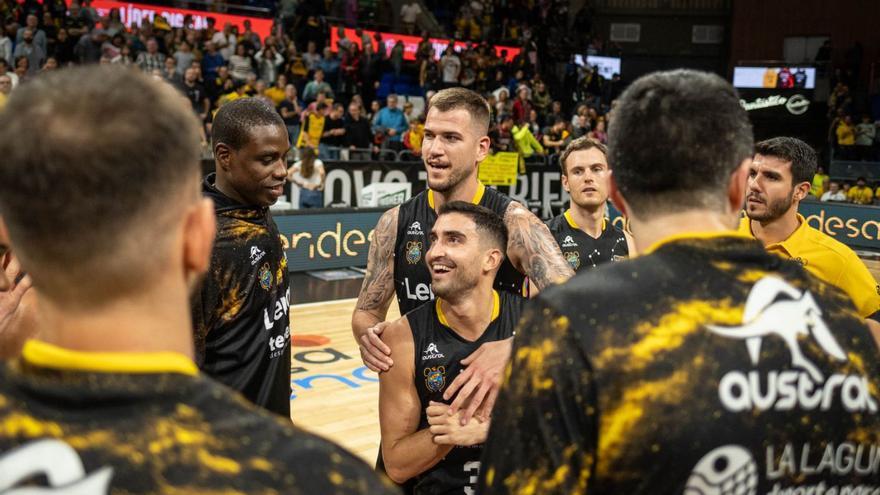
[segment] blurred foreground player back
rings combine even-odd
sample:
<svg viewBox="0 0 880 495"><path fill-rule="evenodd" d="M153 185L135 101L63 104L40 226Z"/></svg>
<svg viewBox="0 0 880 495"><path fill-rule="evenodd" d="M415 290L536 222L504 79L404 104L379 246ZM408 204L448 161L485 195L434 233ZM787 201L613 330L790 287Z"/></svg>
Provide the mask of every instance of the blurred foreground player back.
<svg viewBox="0 0 880 495"><path fill-rule="evenodd" d="M10 242L39 293L40 339L26 342L21 358L0 366L0 492L49 485L60 493L333 493L346 494L389 493L383 482L363 463L333 444L291 427L288 421L254 408L238 395L199 374L194 364L188 295L208 266L215 226L212 201L200 197L198 127L185 102L170 86L123 68L90 67L41 76L18 90L0 116L0 215L8 227Z"/></svg>

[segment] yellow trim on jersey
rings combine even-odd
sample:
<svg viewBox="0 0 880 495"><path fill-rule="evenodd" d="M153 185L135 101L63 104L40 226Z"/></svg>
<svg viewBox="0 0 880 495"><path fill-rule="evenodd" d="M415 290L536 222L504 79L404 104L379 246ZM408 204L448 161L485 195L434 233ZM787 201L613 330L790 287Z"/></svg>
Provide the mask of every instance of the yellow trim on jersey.
<svg viewBox="0 0 880 495"><path fill-rule="evenodd" d="M478 181L478 188L474 196L471 201L472 204L477 205L480 203L485 192L485 186L482 182ZM433 190L429 189L427 193L427 198L430 209L434 209L434 201Z"/></svg>
<svg viewBox="0 0 880 495"><path fill-rule="evenodd" d="M724 230L722 231L700 232L688 232L672 235L655 242L640 255L646 255L651 253L663 245L680 240L691 239L712 239L724 237L731 237L745 239L752 239L752 237L737 231L731 230Z"/></svg>
<svg viewBox="0 0 880 495"><path fill-rule="evenodd" d="M56 369L91 372L141 374L164 373L177 373L195 376L199 373L194 361L181 354L172 352L145 352L141 353L119 352L85 352L69 350L36 340L28 340L24 346L22 354L24 361L40 367Z"/></svg>
<svg viewBox="0 0 880 495"><path fill-rule="evenodd" d="M493 290L493 308L491 316L490 323L494 321L499 317L501 309L500 306L500 294L495 290ZM442 325L451 328L441 306L441 300L438 296L435 303L438 319Z"/></svg>
<svg viewBox="0 0 880 495"><path fill-rule="evenodd" d="M571 209L567 209L563 215L570 227L576 230L580 230L580 228L571 215ZM602 230L604 232L607 226L607 218L603 217Z"/></svg>

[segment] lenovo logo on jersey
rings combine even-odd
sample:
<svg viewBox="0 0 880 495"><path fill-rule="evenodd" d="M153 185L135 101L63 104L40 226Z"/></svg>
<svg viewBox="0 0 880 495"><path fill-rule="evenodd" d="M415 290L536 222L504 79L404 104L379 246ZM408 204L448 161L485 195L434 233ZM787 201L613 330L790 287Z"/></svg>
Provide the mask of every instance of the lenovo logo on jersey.
<svg viewBox="0 0 880 495"><path fill-rule="evenodd" d="M424 233L420 224L420 222L416 221L410 225L410 226L407 231L407 235L414 235L412 236L421 235L419 236L424 235Z"/></svg>
<svg viewBox="0 0 880 495"><path fill-rule="evenodd" d="M256 265L265 255L265 252L261 250L256 246L252 246L250 249L250 257L252 266Z"/></svg>
<svg viewBox="0 0 880 495"><path fill-rule="evenodd" d="M573 239L571 235L564 237L561 247L577 247L578 245Z"/></svg>
<svg viewBox="0 0 880 495"><path fill-rule="evenodd" d="M761 410L790 410L794 408L828 410L837 396L847 411L866 411L877 413L877 402L870 395L867 376L834 374L826 380L823 374L802 352L798 337L811 337L825 353L837 361L847 361L847 356L836 340L822 317L822 312L809 291L802 292L778 277L764 277L754 285L747 299L743 315L744 325L732 327L706 325L711 332L727 338L745 340L752 365L758 365L763 337L779 337L789 350L792 366L802 370L770 371L765 374L755 369L749 372L731 371L723 376L719 385L719 396L723 405L730 411L743 411L755 408Z"/></svg>
<svg viewBox="0 0 880 495"><path fill-rule="evenodd" d="M272 330L276 321L289 314L289 288L285 295L275 302L273 316L270 318L268 309L264 309L264 325L266 330Z"/></svg>
<svg viewBox="0 0 880 495"><path fill-rule="evenodd" d="M427 347L423 352L422 361L445 358L445 355L440 352L436 344L432 342Z"/></svg>
<svg viewBox="0 0 880 495"><path fill-rule="evenodd" d="M430 285L429 284L419 283L415 285L414 290L410 289L409 278L404 278L407 299L421 301L426 301L433 300L435 296Z"/></svg>

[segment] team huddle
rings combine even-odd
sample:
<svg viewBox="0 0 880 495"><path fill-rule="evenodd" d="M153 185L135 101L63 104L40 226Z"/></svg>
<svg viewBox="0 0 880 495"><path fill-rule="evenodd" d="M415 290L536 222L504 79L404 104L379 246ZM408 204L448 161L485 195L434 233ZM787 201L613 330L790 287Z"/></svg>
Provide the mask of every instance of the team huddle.
<svg viewBox="0 0 880 495"><path fill-rule="evenodd" d="M0 339L16 342L0 372L0 492L50 486L60 493L642 493L734 494L880 493L880 287L853 250L809 226L797 212L818 163L808 144L787 136L754 143L749 120L733 87L715 75L683 70L650 74L637 80L620 96L606 146L584 137L571 142L561 155L562 185L571 197L569 209L545 223L520 204L478 180L478 165L489 153L489 106L479 94L460 88L444 89L429 100L422 152L428 189L382 215L373 233L366 274L350 323L365 366L379 373L380 450L375 471L336 445L295 428L290 420L290 291L286 259L269 208L283 192L289 143L286 127L274 109L255 99L237 99L218 110L211 130L216 172L199 178L197 125L171 89L140 75L104 68L66 71L40 79L14 93L0 119L0 239L5 271L0 279ZM624 230L607 219L609 200L628 219ZM34 204L45 183L65 184L56 196ZM39 315L27 314L30 283L39 291ZM114 144L95 154L102 133L114 131ZM131 126L128 117L153 114L146 126ZM137 91L101 93L107 82ZM385 321L394 298L403 317ZM113 127L98 123L93 114L112 115ZM60 250L56 237L71 240Z"/></svg>

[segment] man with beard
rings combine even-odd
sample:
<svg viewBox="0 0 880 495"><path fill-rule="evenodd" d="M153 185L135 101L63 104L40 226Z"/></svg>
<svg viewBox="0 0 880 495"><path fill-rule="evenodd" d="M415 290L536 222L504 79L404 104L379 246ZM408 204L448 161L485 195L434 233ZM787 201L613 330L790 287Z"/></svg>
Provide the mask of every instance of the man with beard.
<svg viewBox="0 0 880 495"><path fill-rule="evenodd" d="M473 493L479 470L479 459L489 426L489 420L472 418L463 426L460 422L460 412L450 416L448 402L442 397L450 376L454 377L463 370L462 360L484 343L507 339L512 336L525 299L507 291L493 290L495 276L503 262L507 245L507 229L499 216L486 208L461 201L453 201L442 206L429 236L431 244L424 261L430 270L435 303L422 305L389 325L383 338L398 361L389 371L380 374L380 421L382 433L382 455L388 475L397 483L408 483L414 494L453 493Z"/></svg>
<svg viewBox="0 0 880 495"><path fill-rule="evenodd" d="M850 296L861 316L866 318L870 327L880 329L880 288L863 262L849 247L810 226L798 211L799 204L810 192L810 182L817 168L817 154L807 143L792 137L776 137L756 144L754 158L750 169L745 211L747 216L741 219L739 231L757 238L769 252L797 261L807 270L826 282L837 286Z"/></svg>
<svg viewBox="0 0 880 495"><path fill-rule="evenodd" d="M627 234L613 225L606 217L606 204L611 173L607 162L605 145L583 136L569 144L561 155L562 182L563 188L571 195L570 208L560 215L548 221L547 225L561 249L565 258L576 272L582 267L595 267L604 262L615 261L628 257L635 250L630 248L631 240Z"/></svg>
<svg viewBox="0 0 880 495"><path fill-rule="evenodd" d="M435 298L431 288L431 275L422 258L432 244L427 235L433 227L439 208L451 201L467 201L488 208L503 218L509 233L506 257L495 278L495 288L521 294L525 274L538 290L568 279L573 273L545 225L530 211L494 189L485 187L477 178L478 163L487 156L490 144L488 135L489 105L478 93L462 88L451 88L439 92L429 100L422 155L426 166L428 189L398 207L388 210L380 219L375 229L368 257L367 271L352 319L352 327L365 364L375 371L386 371L393 366L391 350L379 337L388 308L395 293L402 316ZM511 339L484 344L463 362L468 368L457 376L445 393L447 400L462 388L452 405L453 414L466 401L472 397L461 419L466 422L479 407L482 417L487 417L494 403L504 366L509 356Z"/></svg>

